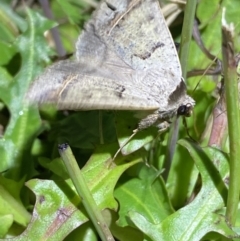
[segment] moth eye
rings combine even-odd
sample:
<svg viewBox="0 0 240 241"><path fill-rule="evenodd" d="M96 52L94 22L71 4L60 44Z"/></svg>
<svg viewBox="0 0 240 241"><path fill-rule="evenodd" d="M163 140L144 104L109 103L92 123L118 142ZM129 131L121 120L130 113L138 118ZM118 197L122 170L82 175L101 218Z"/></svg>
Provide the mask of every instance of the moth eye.
<svg viewBox="0 0 240 241"><path fill-rule="evenodd" d="M188 117L192 115L192 113L193 105L189 103L188 104L179 106L178 110L177 111L177 115L182 115L186 117Z"/></svg>

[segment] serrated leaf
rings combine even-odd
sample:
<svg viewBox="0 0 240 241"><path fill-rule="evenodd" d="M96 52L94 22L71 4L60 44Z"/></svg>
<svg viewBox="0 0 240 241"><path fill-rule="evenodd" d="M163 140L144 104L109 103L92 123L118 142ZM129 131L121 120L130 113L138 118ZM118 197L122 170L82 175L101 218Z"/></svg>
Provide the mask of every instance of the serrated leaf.
<svg viewBox="0 0 240 241"><path fill-rule="evenodd" d="M165 187L165 185L159 173L153 167L148 167L143 163L140 168L139 178L133 178L121 185L116 189L114 193L120 204L119 217L118 224L121 226L128 226L128 220L129 212L135 212L140 213L147 219L151 222L159 223L165 219L169 215L174 212L170 204L168 196ZM129 203L135 204L129 207Z"/></svg>
<svg viewBox="0 0 240 241"><path fill-rule="evenodd" d="M69 179L65 181L61 180L56 181L42 180L35 179L27 182L27 186L32 189L36 196L36 202L31 222L23 234L11 240L13 241L26 240L27 236L31 241L40 240L56 240L60 241L76 228L88 220L86 212L82 206L79 198L76 193L73 184ZM126 169L142 160L142 158L134 155L128 158L133 159L130 163L120 157L115 161L119 164L111 163L111 149L114 153L116 146L112 146L103 146L99 147L90 159L86 166L82 170L85 179L97 205L102 210L107 208L112 209L117 209L117 203L113 196L113 190L117 181L121 175ZM39 235L35 235L36 231Z"/></svg>
<svg viewBox="0 0 240 241"><path fill-rule="evenodd" d="M36 196L36 202L35 207L33 213L32 219L26 230L19 236L12 239L13 241L26 240L26 239L34 241L37 240L49 240L47 241L56 240L60 241L64 239L71 231L88 220L86 216L83 214L82 209L79 205L80 201L76 196L74 192L64 181L60 181L56 182L48 180L40 180L36 179L34 180L30 180L27 184L28 187L33 190ZM79 211L77 207L80 209Z"/></svg>
<svg viewBox="0 0 240 241"><path fill-rule="evenodd" d="M118 157L113 163L112 157L115 153L118 147L114 144L115 145L109 145L99 146L82 170L85 174L86 181L92 191L93 197L95 198L96 202L100 207L102 209L108 208L113 209L117 209L117 204L113 196L113 191L116 183L119 178L124 171L131 166L143 160L140 154L133 154L127 157Z"/></svg>
<svg viewBox="0 0 240 241"><path fill-rule="evenodd" d="M46 60L49 52L49 50L46 46L43 36L44 31L53 26L52 22L48 21L38 14L28 9L28 17L29 27L27 31L19 37L15 44L20 53L22 58L21 70L19 72L9 84L6 78L7 84L1 84L1 99L8 108L11 115L10 120L3 137L0 140L0 144L1 162L0 171L4 171L12 166L11 172L15 179L17 179L21 176L21 172L31 174L33 166L29 165L29 161L22 171L23 166L22 161L28 161L29 155L29 150L31 145L31 141L37 131L40 127L40 121L38 111L35 109L27 107L24 102L25 94L29 87L30 82L31 82L40 68L38 61L43 59Z"/></svg>
<svg viewBox="0 0 240 241"><path fill-rule="evenodd" d="M223 216L217 213L217 211L225 206L227 190L224 182L228 177L229 173L229 169L227 157L225 154L218 150L213 148L206 148L202 149L198 146L185 140L182 140L178 142L188 150L200 172L202 180L202 186L201 190L193 201L189 204L168 217L162 222L159 224L155 224L150 222L143 216L137 213L132 212L130 217L134 224L153 240L159 241L163 240L180 241L199 241L206 234L210 232L216 232L228 237L240 237L240 236L231 229Z"/></svg>

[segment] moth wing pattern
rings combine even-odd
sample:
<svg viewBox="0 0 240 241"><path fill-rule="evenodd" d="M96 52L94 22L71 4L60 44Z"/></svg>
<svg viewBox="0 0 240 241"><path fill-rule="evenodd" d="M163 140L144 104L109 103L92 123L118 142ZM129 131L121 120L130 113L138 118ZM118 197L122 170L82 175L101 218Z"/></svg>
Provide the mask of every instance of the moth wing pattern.
<svg viewBox="0 0 240 241"><path fill-rule="evenodd" d="M39 76L33 84L28 94L28 98L33 101L37 100L40 105L46 103L56 105L58 109L81 110L105 109L108 110L153 110L158 109L157 103L153 98L152 100L148 98L148 93L141 91L141 87L139 90L134 90L130 86L121 84L121 78L131 78L131 69L128 77L126 73L122 74L116 75L116 78L112 78L114 71L113 69L94 68L87 64L87 66L80 63L66 60L57 63L49 67L43 74ZM46 80L51 80L47 85ZM40 89L42 91L34 91Z"/></svg>
<svg viewBox="0 0 240 241"><path fill-rule="evenodd" d="M91 20L87 22L84 29L80 35L76 45L76 61L61 61L46 69L42 75L38 77L31 87L28 94L28 99L33 102L42 103L51 103L57 105L58 109L90 110L97 109L140 110L158 110L166 112L173 109L177 109L180 101L185 101L186 95L185 85L181 78L181 70L176 50L173 41L161 12L159 4L157 0L106 0L101 2L96 11L94 12ZM180 92L175 90L179 90L179 86L184 86ZM174 101L171 101L171 96L174 96ZM175 91L178 96L174 95Z"/></svg>
<svg viewBox="0 0 240 241"><path fill-rule="evenodd" d="M123 79L121 83L126 86L130 81L133 89L141 82L140 87L148 94L149 98L158 102L159 109L166 110L174 107L169 105L168 97L177 89L179 85L186 85L181 81L182 73L176 49L157 0L112 0L102 2L98 10L94 12L92 19L87 23L85 31L80 36L76 46L77 50L76 54L79 61L84 61L87 56L97 63L103 62L107 65L112 64L111 59L119 58L117 62L122 62L131 68L136 76L145 76L139 80L135 82L130 79ZM174 99L180 100L185 97L186 92L186 88L181 92L177 91L178 97ZM107 60L101 58L106 50L109 56L114 55L114 57ZM95 41L89 42L93 35L94 32Z"/></svg>

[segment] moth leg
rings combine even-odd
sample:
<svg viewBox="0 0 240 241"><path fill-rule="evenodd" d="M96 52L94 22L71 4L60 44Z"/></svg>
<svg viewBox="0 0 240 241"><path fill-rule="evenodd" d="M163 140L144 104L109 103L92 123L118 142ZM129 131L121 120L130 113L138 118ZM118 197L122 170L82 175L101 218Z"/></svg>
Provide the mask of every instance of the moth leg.
<svg viewBox="0 0 240 241"><path fill-rule="evenodd" d="M161 133L168 129L170 125L170 123L166 121L162 121L161 123L157 124L155 123L159 121L159 117L158 113L154 113L141 120L139 124L137 129L134 130L132 135L127 139L117 151L114 156L111 162L113 162L116 158L117 156L121 151L128 143L137 133L137 132L149 127L153 125L154 124L157 126L159 134L160 133Z"/></svg>
<svg viewBox="0 0 240 241"><path fill-rule="evenodd" d="M169 122L165 121L162 122L157 125L158 131L160 133L164 132L165 131L169 128L170 124Z"/></svg>
<svg viewBox="0 0 240 241"><path fill-rule="evenodd" d="M154 118L157 116L153 115L150 115L152 116L149 116L144 119L139 123L139 127L133 131L133 133L122 145L117 151L114 156L112 160L112 162L114 161L117 156L121 151L128 143L137 133L137 132L142 130L150 126L158 121L158 118ZM158 132L161 133L168 129L170 125L170 123L166 121L164 121L156 125L158 129ZM143 125L140 123L142 123L143 120ZM149 126L146 125L149 124ZM141 127L140 125L141 124ZM142 128L143 127L145 128Z"/></svg>
<svg viewBox="0 0 240 241"><path fill-rule="evenodd" d="M127 144L136 134L138 131L138 129L135 129L133 132L133 133L122 145L117 151L114 156L112 160L112 163L114 161L117 156L121 151Z"/></svg>

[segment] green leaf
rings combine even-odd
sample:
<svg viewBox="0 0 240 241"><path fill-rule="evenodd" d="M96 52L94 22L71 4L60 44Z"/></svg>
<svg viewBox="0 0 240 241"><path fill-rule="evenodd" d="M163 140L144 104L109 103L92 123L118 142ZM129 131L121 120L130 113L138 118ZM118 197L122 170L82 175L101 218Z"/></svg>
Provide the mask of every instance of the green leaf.
<svg viewBox="0 0 240 241"><path fill-rule="evenodd" d="M57 158L53 160L46 158L43 157L39 158L39 163L45 168L49 170L60 177L64 179L70 178L69 177L66 168L61 158Z"/></svg>
<svg viewBox="0 0 240 241"><path fill-rule="evenodd" d="M2 67L0 67L0 89L1 93L9 87L7 86L11 83L12 79L12 76L8 73L6 69ZM2 100L2 97L1 98Z"/></svg>
<svg viewBox="0 0 240 241"><path fill-rule="evenodd" d="M148 167L144 164L139 164L139 178L132 178L126 182L120 185L116 189L114 193L119 202L120 206L119 215L120 217L117 223L121 226L127 226L128 224L129 212L135 212L140 213L147 219L151 222L158 223L162 221L169 215L173 212L165 187L164 183L162 179L159 175L161 174L152 167ZM129 203L135 204L130 206Z"/></svg>
<svg viewBox="0 0 240 241"><path fill-rule="evenodd" d="M57 139L59 143L68 142L71 147L75 147L85 149L94 149L97 144L98 146L101 142L101 135L103 138L103 143L110 143L116 141L116 137L114 135L115 132L113 120L113 116L111 112L102 112L102 120L99 115L99 111L88 111L84 112L76 112L53 125L50 137L52 141ZM105 126L101 134L101 130L100 126ZM79 132L76 135L76 130Z"/></svg>
<svg viewBox="0 0 240 241"><path fill-rule="evenodd" d="M7 79L5 79L6 83L1 83L1 99L8 108L11 115L9 123L2 139L0 139L0 152L1 158L0 171L4 171L10 168L9 176L11 176L15 179L19 179L23 172L31 175L33 168L33 166L29 164L28 160L30 152L31 143L37 132L40 128L40 121L37 109L29 108L25 103L25 96L30 84L37 72L41 69L37 61L43 60L47 61L48 59L49 50L44 41L43 32L53 26L53 24L38 14L28 9L28 16L29 26L27 31L18 38L16 45L21 55L22 60L20 73L18 73L10 83ZM28 163L24 167L24 160Z"/></svg>
<svg viewBox="0 0 240 241"><path fill-rule="evenodd" d="M24 31L26 31L27 27L27 23L25 19L19 15L16 11L14 11L12 7L9 3L10 2L2 1L0 3L0 12L1 26L4 26L5 30L6 31L10 33L9 38L3 38L4 40L9 41L10 39L15 40L15 37L18 36L19 30L23 32ZM0 34L4 34L4 31L0 33ZM4 35L0 36L3 37L3 36Z"/></svg>
<svg viewBox="0 0 240 241"><path fill-rule="evenodd" d="M7 234L8 230L11 226L14 220L13 221L13 216L12 214L2 215L1 213L0 218L0 238L2 238Z"/></svg>
<svg viewBox="0 0 240 241"><path fill-rule="evenodd" d="M174 208L178 209L181 207L185 206L186 202L191 196L194 191L195 186L199 175L199 172L191 157L186 149L179 145L177 145L176 150L173 161L171 164L171 168L169 174L166 185L169 197Z"/></svg>
<svg viewBox="0 0 240 241"><path fill-rule="evenodd" d="M93 197L95 198L96 202L100 207L102 209L108 208L115 209L117 208L117 204L113 196L113 191L117 181L121 175L126 169L142 160L141 153L131 155L127 157L119 157L113 162L111 158L115 153L118 147L114 144L115 145L109 145L99 146L82 170L85 174L86 181L89 185L89 187L92 191Z"/></svg>
<svg viewBox="0 0 240 241"><path fill-rule="evenodd" d="M3 215L10 223L10 220L14 221L23 226L26 226L30 220L31 216L26 210L22 203L20 199L20 188L19 188L22 184L22 182L14 182L13 180L4 178L0 176L0 194L1 192L0 199L0 214Z"/></svg>
<svg viewBox="0 0 240 241"><path fill-rule="evenodd" d="M8 63L13 56L15 55L17 51L16 52L16 47L11 45L8 43L1 41L0 42L0 49L2 50L1 54L0 65L8 64Z"/></svg>
<svg viewBox="0 0 240 241"><path fill-rule="evenodd" d="M98 239L97 235L93 226L90 222L87 222L82 225L69 234L64 240L65 241L77 241L81 240L88 241L98 241Z"/></svg>
<svg viewBox="0 0 240 241"><path fill-rule="evenodd" d="M76 193L72 183L69 179L65 181L59 179L55 181L35 179L27 182L27 186L32 189L36 196L36 203L33 213L33 217L26 231L21 235L11 240L25 240L27 235L32 241L39 240L39 237L49 240L63 240L63 238L76 228L84 223L88 220L86 212L81 205L80 200ZM115 151L116 145L110 146L99 147L82 170L86 182L97 204L101 210L108 208L116 210L118 205L113 196L113 191L117 181L123 172L128 168L142 160L142 158L135 155L132 156L132 161L128 162L123 158L118 158L117 165L115 163L111 163L111 154L109 154L109 150ZM36 236L36 231L40 235Z"/></svg>
<svg viewBox="0 0 240 241"><path fill-rule="evenodd" d="M36 196L36 202L35 207L33 211L33 216L28 228L24 233L19 236L12 239L13 241L18 240L26 240L26 236L30 240L34 241L35 240L61 240L69 234L74 229L88 220L79 205L80 201L74 192L67 183L63 181L59 181L55 182L50 180L41 180L35 179L28 182L27 185L30 189L32 189ZM80 209L79 211L77 207Z"/></svg>
<svg viewBox="0 0 240 241"><path fill-rule="evenodd" d="M118 214L115 212L107 209L105 210L104 211L104 217L107 219L108 216L110 220L109 222L110 226L110 229L114 236L115 237L119 240L126 241L130 241L135 240L142 241L144 237L143 233L139 230L137 230L134 226L134 228L129 226L121 227L117 224Z"/></svg>
<svg viewBox="0 0 240 241"><path fill-rule="evenodd" d="M82 14L79 13L79 7L75 5L78 3L76 3L74 4L69 1L63 0L57 0L57 2L60 6L61 7L63 12L65 12L65 15L67 15L69 19L70 23L75 23L79 21L83 17Z"/></svg>
<svg viewBox="0 0 240 241"><path fill-rule="evenodd" d="M185 140L181 140L178 142L186 148L187 148L195 163L201 175L202 183L202 187L200 191L192 202L166 218L162 223L153 223L146 219L142 214L135 212L130 212L130 218L139 229L140 229L153 240L164 240L179 241L184 240L198 241L206 234L210 232L216 232L228 237L240 237L240 236L231 229L223 216L216 212L225 206L227 191L225 184L228 178L229 173L228 158L225 154L218 150L213 148L206 148L202 149L198 146Z"/></svg>

